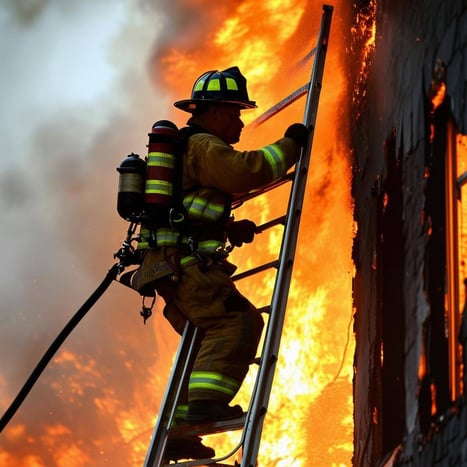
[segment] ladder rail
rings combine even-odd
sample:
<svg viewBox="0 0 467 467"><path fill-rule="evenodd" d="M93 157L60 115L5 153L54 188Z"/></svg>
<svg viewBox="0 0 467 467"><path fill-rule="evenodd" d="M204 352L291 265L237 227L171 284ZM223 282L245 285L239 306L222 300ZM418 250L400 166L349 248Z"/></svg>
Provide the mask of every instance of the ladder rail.
<svg viewBox="0 0 467 467"><path fill-rule="evenodd" d="M257 378L258 386L253 397L251 415L246 423L246 435L243 449L241 467L255 467L258 454L264 420L267 410L277 359L291 279L301 214L306 185L307 175L311 158L311 151L317 115L318 105L324 71L325 60L330 30L333 6L323 5L323 13L312 72L305 110L304 122L310 129L310 135L307 147L302 153L295 172L289 205L286 225L280 252L280 262L273 293L271 308L262 355L262 360Z"/></svg>
<svg viewBox="0 0 467 467"><path fill-rule="evenodd" d="M279 260L275 259L252 268L238 273L231 277L234 282L240 280L241 280L267 270L273 268L277 269L279 265ZM285 225L287 217L285 214L276 218L266 222L255 229L255 233L258 234L270 229L278 225L286 226Z"/></svg>
<svg viewBox="0 0 467 467"><path fill-rule="evenodd" d="M197 328L187 320L174 361L166 390L161 403L160 409L151 439L149 448L145 458L144 467L151 467L160 466L162 462L169 429L173 420L177 402L179 398L184 379L186 378L189 364L192 358L193 348L195 344L197 333Z"/></svg>
<svg viewBox="0 0 467 467"><path fill-rule="evenodd" d="M271 305L265 309L269 308L269 317L257 374L238 449L242 448L242 456L241 467L252 467L256 465L263 425L271 390L285 315L291 278L299 226L313 139L326 52L333 8L323 4L323 16L315 54L311 79L309 83L305 110L304 123L310 128L310 135L307 147L302 153L294 171L288 173L275 182L261 189L240 195L233 200L232 209L238 208L245 202L291 181L292 186L286 215L265 223L257 228L257 234L282 223L284 231L278 259L234 276L232 280L239 280L270 268L276 268L277 270ZM169 380L143 467L161 467L171 424L174 417L175 410L188 369L194 357L193 352L197 331L194 325L187 322L174 361ZM185 466L204 465L199 460L175 464ZM218 461L228 458L223 456Z"/></svg>

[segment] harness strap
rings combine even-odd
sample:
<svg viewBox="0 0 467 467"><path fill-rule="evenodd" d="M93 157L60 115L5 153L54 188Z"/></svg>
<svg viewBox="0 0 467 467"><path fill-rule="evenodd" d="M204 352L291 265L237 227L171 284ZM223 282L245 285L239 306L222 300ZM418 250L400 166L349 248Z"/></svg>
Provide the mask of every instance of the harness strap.
<svg viewBox="0 0 467 467"><path fill-rule="evenodd" d="M215 239L197 240L191 236L182 236L179 232L166 228L161 228L154 230L144 228L145 232L141 231L141 241L139 242L138 249L144 249L158 247L181 247L182 250L185 249L191 253L196 252L203 254L218 254L224 250L225 246L225 242Z"/></svg>

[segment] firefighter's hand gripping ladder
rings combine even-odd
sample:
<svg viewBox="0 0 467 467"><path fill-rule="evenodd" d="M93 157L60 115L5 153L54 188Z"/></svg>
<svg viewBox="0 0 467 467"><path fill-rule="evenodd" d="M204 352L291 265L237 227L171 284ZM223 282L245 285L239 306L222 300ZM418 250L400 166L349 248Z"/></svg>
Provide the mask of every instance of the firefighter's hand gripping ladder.
<svg viewBox="0 0 467 467"><path fill-rule="evenodd" d="M310 161L313 138L328 42L333 8L330 6L324 5L310 82L295 92L268 111L256 122L259 123L271 117L302 95L307 94L304 123L310 130L310 136L307 148L303 151L294 172L290 173L274 184L249 194L236 201L237 205L287 182L293 181L286 215L268 222L257 228L260 232L279 224L284 224L284 230L279 259L233 277L233 280L238 280L271 268L277 269L271 305L260 310L269 314L260 358L256 359L259 366L248 410L242 418L203 425L187 425L183 427L170 428L183 382L187 374L189 363L194 357L194 347L197 331L194 325L187 322L174 362L169 381L154 430L144 464L145 467L175 466L230 465L222 462L241 451L241 464L235 462L234 466L249 467L256 467L262 430L270 395L285 315L302 207ZM167 464L163 459L166 445L170 436L191 435L204 435L239 429L243 429L238 446L231 452L220 457Z"/></svg>

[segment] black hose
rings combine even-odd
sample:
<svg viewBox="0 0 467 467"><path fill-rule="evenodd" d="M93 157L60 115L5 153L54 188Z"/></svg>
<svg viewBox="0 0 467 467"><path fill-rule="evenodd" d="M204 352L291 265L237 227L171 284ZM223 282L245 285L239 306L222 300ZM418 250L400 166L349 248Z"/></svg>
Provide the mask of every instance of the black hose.
<svg viewBox="0 0 467 467"><path fill-rule="evenodd" d="M0 433L4 429L14 415L53 356L72 331L84 316L103 294L117 276L122 266L116 262L111 268L102 282L93 293L70 320L51 345L43 356L10 406L0 420Z"/></svg>

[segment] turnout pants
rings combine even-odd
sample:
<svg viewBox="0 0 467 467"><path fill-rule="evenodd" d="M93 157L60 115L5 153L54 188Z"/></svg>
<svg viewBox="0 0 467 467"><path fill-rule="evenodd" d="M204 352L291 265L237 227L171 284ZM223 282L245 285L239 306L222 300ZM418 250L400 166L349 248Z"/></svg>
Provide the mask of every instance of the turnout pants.
<svg viewBox="0 0 467 467"><path fill-rule="evenodd" d="M156 290L166 303L164 314L176 331L181 335L187 319L199 329L198 350L187 386L187 401L204 400L215 400L229 403L238 391L247 373L249 365L255 356L264 324L262 316L257 310L236 288L228 274L217 263L207 266L196 263L183 269L180 280L174 283L168 276L156 281Z"/></svg>

